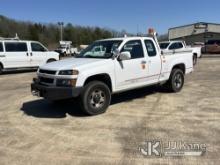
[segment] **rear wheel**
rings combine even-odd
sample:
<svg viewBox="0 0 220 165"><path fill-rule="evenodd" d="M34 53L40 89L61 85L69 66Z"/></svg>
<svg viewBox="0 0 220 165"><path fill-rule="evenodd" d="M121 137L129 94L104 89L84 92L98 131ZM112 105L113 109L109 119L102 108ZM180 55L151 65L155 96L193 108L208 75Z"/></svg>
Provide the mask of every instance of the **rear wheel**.
<svg viewBox="0 0 220 165"><path fill-rule="evenodd" d="M107 109L110 103L111 99L111 93L108 87L105 83L98 81L92 81L85 86L85 88L80 97L80 103L82 110L88 114L89 115L96 115L104 113Z"/></svg>
<svg viewBox="0 0 220 165"><path fill-rule="evenodd" d="M1 64L0 66L0 74L2 74L3 70L3 68Z"/></svg>
<svg viewBox="0 0 220 165"><path fill-rule="evenodd" d="M193 55L193 65L195 66L197 63L197 55L195 55L197 54Z"/></svg>
<svg viewBox="0 0 220 165"><path fill-rule="evenodd" d="M180 69L173 69L171 73L170 77L166 85L167 85L168 89L172 92L177 92L181 91L182 88L184 84L184 74L182 70Z"/></svg>

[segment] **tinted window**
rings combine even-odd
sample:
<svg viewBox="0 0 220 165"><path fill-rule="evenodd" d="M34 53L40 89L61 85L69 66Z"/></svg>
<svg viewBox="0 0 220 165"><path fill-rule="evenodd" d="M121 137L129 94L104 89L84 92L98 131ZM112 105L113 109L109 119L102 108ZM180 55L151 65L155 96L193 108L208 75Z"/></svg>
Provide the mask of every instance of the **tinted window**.
<svg viewBox="0 0 220 165"><path fill-rule="evenodd" d="M156 56L157 54L156 49L154 43L150 40L145 40L145 44L148 54L149 57Z"/></svg>
<svg viewBox="0 0 220 165"><path fill-rule="evenodd" d="M206 44L207 45L219 44L218 45L220 44L220 40L209 40Z"/></svg>
<svg viewBox="0 0 220 165"><path fill-rule="evenodd" d="M160 43L160 48L162 49L166 49L169 45L169 43Z"/></svg>
<svg viewBox="0 0 220 165"><path fill-rule="evenodd" d="M169 48L170 50L183 48L183 47L182 43L175 43L171 44L171 46Z"/></svg>
<svg viewBox="0 0 220 165"><path fill-rule="evenodd" d="M45 52L46 50L43 46L37 43L31 43L31 45L32 51L39 52Z"/></svg>
<svg viewBox="0 0 220 165"><path fill-rule="evenodd" d="M26 52L27 50L27 44L25 43L17 43L7 42L9 43L5 43L5 48L7 52Z"/></svg>
<svg viewBox="0 0 220 165"><path fill-rule="evenodd" d="M133 40L135 41L130 41L126 43L121 51L121 52L125 52L126 51L130 52L131 56L131 59L142 58L144 57L143 48L140 40Z"/></svg>
<svg viewBox="0 0 220 165"><path fill-rule="evenodd" d="M3 52L3 45L4 44L0 43L0 52Z"/></svg>

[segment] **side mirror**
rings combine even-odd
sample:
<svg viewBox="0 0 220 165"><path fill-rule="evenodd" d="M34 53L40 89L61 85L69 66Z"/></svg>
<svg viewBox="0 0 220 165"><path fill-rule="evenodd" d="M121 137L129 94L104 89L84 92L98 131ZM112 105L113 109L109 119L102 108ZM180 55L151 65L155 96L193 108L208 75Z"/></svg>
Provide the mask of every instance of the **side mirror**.
<svg viewBox="0 0 220 165"><path fill-rule="evenodd" d="M119 61L122 61L131 59L131 55L130 52L127 51L125 52L120 53L119 57L118 58Z"/></svg>

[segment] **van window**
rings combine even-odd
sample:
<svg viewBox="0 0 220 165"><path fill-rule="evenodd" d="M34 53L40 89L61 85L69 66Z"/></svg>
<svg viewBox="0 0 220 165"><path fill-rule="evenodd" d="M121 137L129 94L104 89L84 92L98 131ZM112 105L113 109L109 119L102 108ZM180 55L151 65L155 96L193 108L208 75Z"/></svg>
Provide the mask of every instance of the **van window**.
<svg viewBox="0 0 220 165"><path fill-rule="evenodd" d="M132 40L134 41L129 41L126 43L121 51L121 52L125 52L126 51L130 52L131 56L131 59L143 58L144 56L144 54L142 44L140 40Z"/></svg>
<svg viewBox="0 0 220 165"><path fill-rule="evenodd" d="M31 43L31 47L32 51L37 52L43 52L47 51L43 46L38 43Z"/></svg>
<svg viewBox="0 0 220 165"><path fill-rule="evenodd" d="M26 43L16 42L6 42L5 44L5 48L7 52L27 52L27 44Z"/></svg>
<svg viewBox="0 0 220 165"><path fill-rule="evenodd" d="M145 40L145 44L148 54L149 57L152 57L157 55L157 53L154 43L150 40Z"/></svg>
<svg viewBox="0 0 220 165"><path fill-rule="evenodd" d="M0 52L3 52L3 45L0 41Z"/></svg>

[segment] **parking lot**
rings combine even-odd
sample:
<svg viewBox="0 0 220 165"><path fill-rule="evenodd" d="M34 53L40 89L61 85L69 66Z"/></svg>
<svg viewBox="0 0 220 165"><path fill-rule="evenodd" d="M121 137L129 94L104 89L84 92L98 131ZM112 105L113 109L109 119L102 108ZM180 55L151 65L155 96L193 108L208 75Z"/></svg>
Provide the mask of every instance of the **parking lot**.
<svg viewBox="0 0 220 165"><path fill-rule="evenodd" d="M90 117L84 115L79 109L77 102L67 103L56 105L49 102L32 96L30 92L30 84L36 73L32 72L13 73L5 74L0 76L0 156L0 164L108 164L146 164L151 163L160 164L218 164L220 155L220 64L220 58L202 58L196 67L194 72L186 77L185 85L182 91L176 94L168 93L161 88L155 87L150 87L120 94L113 96L112 104L106 113L102 115ZM144 157L138 149L140 144L149 139L153 140L170 141L182 141L206 143L206 154L200 157L172 157L152 158Z"/></svg>

